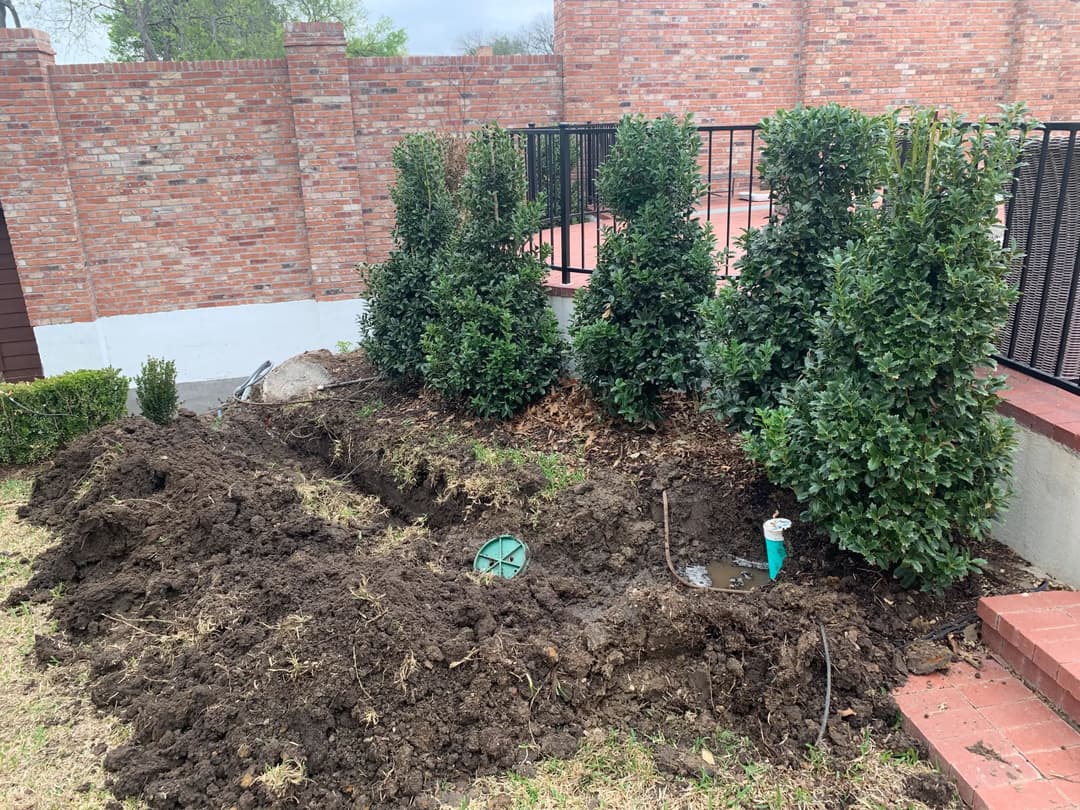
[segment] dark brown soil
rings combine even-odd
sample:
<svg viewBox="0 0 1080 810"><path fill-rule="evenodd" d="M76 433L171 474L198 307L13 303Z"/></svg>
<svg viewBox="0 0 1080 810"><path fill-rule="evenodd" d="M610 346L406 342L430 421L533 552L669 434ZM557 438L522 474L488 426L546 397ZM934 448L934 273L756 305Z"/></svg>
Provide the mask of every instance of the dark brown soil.
<svg viewBox="0 0 1080 810"><path fill-rule="evenodd" d="M833 668L832 712L825 744L841 757L854 753L865 729L900 746L889 688L904 679L902 646L943 621L971 610L979 594L1034 585L1009 556L988 546L993 574L970 580L941 598L901 591L890 579L831 549L806 526L796 524L781 581L748 595L692 591L674 582L664 561L662 493L669 492L675 565L713 560L727 554L761 558L760 522L776 513L797 517L792 497L768 485L730 437L689 402L672 400L673 417L657 432L641 433L608 424L574 386L566 386L508 426L457 417L423 395L407 397L377 383L336 390L332 398L293 406L234 405L215 423L186 415L164 430L136 417L97 431L62 453L37 479L27 515L57 530L63 543L37 561L33 581L12 600L44 599L63 582L54 610L60 633L35 645L42 664L89 660L92 699L133 724L134 737L105 756L114 791L160 808L298 806L324 808L409 806L447 782L462 782L549 756L568 757L589 727L631 728L685 744L722 726L746 734L767 759L796 761L816 738L826 695L820 626L827 632ZM385 509L330 523L306 511L295 484L334 475L352 492L378 496ZM471 574L472 558L483 540L504 532L527 540L531 562L513 581L486 581ZM303 763L305 780L276 798L261 774L287 759ZM532 452L479 460L476 443L563 454L556 488L544 458ZM370 376L356 358L339 361L341 378Z"/></svg>

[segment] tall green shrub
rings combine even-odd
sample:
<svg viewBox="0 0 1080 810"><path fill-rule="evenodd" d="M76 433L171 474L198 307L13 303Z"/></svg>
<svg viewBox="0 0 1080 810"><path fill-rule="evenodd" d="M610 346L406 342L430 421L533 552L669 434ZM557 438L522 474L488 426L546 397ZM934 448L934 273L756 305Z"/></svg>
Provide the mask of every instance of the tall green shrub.
<svg viewBox="0 0 1080 810"><path fill-rule="evenodd" d="M100 370L81 370L24 383L0 383L0 464L23 464L42 460L74 438L121 417L126 413L128 382L116 369L109 368Z"/></svg>
<svg viewBox="0 0 1080 810"><path fill-rule="evenodd" d="M386 262L369 268L366 277L368 308L360 319L363 346L374 365L392 377L408 382L419 379L424 359L421 339L428 323L434 316L432 289L437 264L442 258L456 223L457 213L448 186L445 165L447 141L432 133L407 135L393 150L393 162L397 171L397 181L390 193L396 209L395 247Z"/></svg>
<svg viewBox="0 0 1080 810"><path fill-rule="evenodd" d="M538 250L529 246L530 239L539 229L540 203L527 203L523 155L508 132L492 123L473 134L468 151L468 168L459 192L463 221L445 261L441 265L433 290L434 316L423 337L425 381L430 387L482 417L506 417L548 390L561 373L564 350L553 311L549 308L543 283L546 271Z"/></svg>
<svg viewBox="0 0 1080 810"><path fill-rule="evenodd" d="M783 387L797 379L814 342L813 321L822 312L831 289L833 272L828 260L832 251L857 236L860 217L855 207L877 189L886 164L886 121L834 104L782 111L761 123L764 145L759 166L762 181L771 188L775 213L763 228L746 232L739 242L744 253L737 262L738 273L706 309L706 358L710 379L710 404L738 427L751 427L756 409L776 405Z"/></svg>
<svg viewBox="0 0 1080 810"><path fill-rule="evenodd" d="M1011 423L995 414L1001 378L979 371L993 368L993 340L1005 321L1012 294L1006 280L1009 256L991 235L1002 189L1006 187L1018 156L1014 130L1024 128L1021 108L1008 108L998 124L981 121L971 129L954 117L940 122L933 111L916 111L905 129L894 131L886 200L866 237L832 259L836 278L827 313L818 326L820 346L801 380L792 386L783 406L762 413L763 433L751 447L774 481L793 488L813 519L841 547L858 553L877 566L894 570L904 583L937 589L967 574L979 565L961 541L984 534L1006 500L1012 441ZM900 138L911 141L905 161L901 162Z"/></svg>
<svg viewBox="0 0 1080 810"><path fill-rule="evenodd" d="M144 417L160 425L166 425L176 416L179 400L176 382L176 371L175 362L161 358L148 357L141 367L139 375L135 379L137 402Z"/></svg>
<svg viewBox="0 0 1080 810"><path fill-rule="evenodd" d="M609 411L631 422L649 422L659 417L659 396L668 389L688 390L700 381L699 308L714 290L713 236L690 216L704 189L696 159L701 141L689 116L680 121L669 116L651 121L638 117L625 117L619 125L614 148L598 174L598 192L620 222L620 227L607 229L599 249L597 266L588 286L577 295L571 333L580 377Z"/></svg>

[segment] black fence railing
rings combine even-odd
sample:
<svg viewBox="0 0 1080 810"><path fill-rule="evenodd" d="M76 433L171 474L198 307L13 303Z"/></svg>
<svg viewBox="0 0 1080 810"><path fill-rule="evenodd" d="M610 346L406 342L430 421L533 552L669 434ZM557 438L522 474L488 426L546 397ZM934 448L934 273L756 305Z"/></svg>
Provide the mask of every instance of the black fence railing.
<svg viewBox="0 0 1080 810"><path fill-rule="evenodd" d="M550 247L549 265L563 284L571 285L574 276L591 274L605 226L616 225L611 212L603 206L596 189L597 172L615 144L615 124L564 125L526 128L515 131L525 146L529 199L544 199L545 209L538 241ZM696 216L710 225L720 246L718 273L728 275L734 264L737 237L743 230L765 222L771 211L771 198L756 176L756 166L761 144L757 135L758 125L699 126L702 144L699 160L707 188L697 207Z"/></svg>
<svg viewBox="0 0 1080 810"><path fill-rule="evenodd" d="M1047 123L1023 144L1020 162L1014 172L1011 195L1004 212L1003 244L1021 251L1013 263L1008 277L1019 293L998 343L1001 363L1080 394L1080 208L1080 123Z"/></svg>
<svg viewBox="0 0 1080 810"><path fill-rule="evenodd" d="M1002 210L1002 243L1019 249L1008 278L1019 292L998 342L1000 362L1080 394L1080 123L1047 123L1024 143L1010 195ZM605 227L617 224L596 193L597 172L615 144L616 127L612 124L563 125L516 130L525 147L530 199L545 199L543 226L536 239L550 248L549 265L558 283L568 285L592 272ZM707 191L698 203L696 215L714 231L718 248L718 276L730 276L739 252L736 238L743 230L763 224L773 212L770 194L755 175L762 145L757 125L699 126L702 143L699 159Z"/></svg>

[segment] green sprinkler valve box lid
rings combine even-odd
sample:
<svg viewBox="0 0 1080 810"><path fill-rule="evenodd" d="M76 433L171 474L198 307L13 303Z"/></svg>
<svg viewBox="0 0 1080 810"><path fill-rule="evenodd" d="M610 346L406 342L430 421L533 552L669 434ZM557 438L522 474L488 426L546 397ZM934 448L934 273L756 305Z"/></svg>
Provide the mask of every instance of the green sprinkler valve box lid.
<svg viewBox="0 0 1080 810"><path fill-rule="evenodd" d="M480 573L491 573L502 578L509 579L515 576L527 565L527 548L524 542L510 535L503 535L489 540L481 548L474 559L474 570Z"/></svg>

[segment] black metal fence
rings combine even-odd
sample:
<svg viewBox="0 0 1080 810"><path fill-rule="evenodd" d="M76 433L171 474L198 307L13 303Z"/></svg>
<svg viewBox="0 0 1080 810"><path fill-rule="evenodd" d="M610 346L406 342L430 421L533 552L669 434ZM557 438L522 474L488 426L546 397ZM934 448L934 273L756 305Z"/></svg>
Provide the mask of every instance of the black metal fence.
<svg viewBox="0 0 1080 810"><path fill-rule="evenodd" d="M1080 394L1080 146L1077 142L1080 123L1047 123L1024 144L1009 198L1002 211L1002 242L1020 250L1008 277L1019 293L998 343L1000 362ZM564 125L516 130L525 147L530 199L545 199L543 228L536 238L550 249L549 265L560 283L571 286L593 271L604 227L616 224L596 192L597 172L615 144L615 124ZM772 198L756 176L761 146L757 125L699 126L702 144L699 160L707 189L695 214L713 230L719 247L718 276L730 275L738 254L737 238L743 230L761 225L772 214Z"/></svg>
<svg viewBox="0 0 1080 810"><path fill-rule="evenodd" d="M1080 152L1077 141L1080 123L1044 123L1042 130L1023 144L1021 159L1014 173L1010 199L1005 209L1003 243L1021 251L1011 268L1010 280L1020 295L1010 311L1009 320L999 339L1000 362L1080 394L1080 202Z"/></svg>
<svg viewBox="0 0 1080 810"><path fill-rule="evenodd" d="M615 124L562 125L515 130L525 147L529 197L546 201L539 241L550 248L549 267L558 272L562 284L571 284L575 275L588 275L593 270L604 227L615 224L611 212L603 206L596 189L597 170L607 157L615 141ZM718 272L724 276L732 270L737 237L743 230L763 223L771 212L771 198L756 176L756 166L761 144L757 125L699 126L702 144L699 160L708 190L699 202L696 215L714 230L721 251Z"/></svg>

